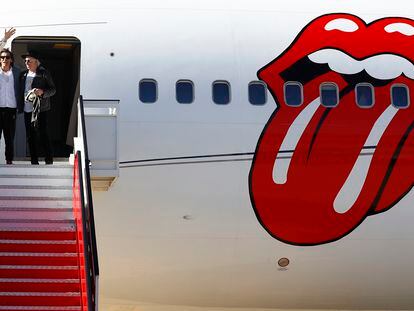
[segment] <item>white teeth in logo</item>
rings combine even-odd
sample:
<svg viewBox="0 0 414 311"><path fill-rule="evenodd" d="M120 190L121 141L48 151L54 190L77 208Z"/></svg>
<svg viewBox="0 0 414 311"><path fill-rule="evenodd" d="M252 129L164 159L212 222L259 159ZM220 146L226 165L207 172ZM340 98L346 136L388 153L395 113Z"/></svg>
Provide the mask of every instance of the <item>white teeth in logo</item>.
<svg viewBox="0 0 414 311"><path fill-rule="evenodd" d="M341 74L356 74L365 70L372 78L383 80L389 80L394 79L404 74L411 79L414 79L414 65L408 60L401 56L390 54L381 54L372 56L362 60L357 60L341 51L334 49L323 49L310 54L308 57L312 62L320 64L328 64L331 70Z"/></svg>
<svg viewBox="0 0 414 311"><path fill-rule="evenodd" d="M291 157L284 158L282 151L295 150L298 143L302 135L312 118L320 104L320 98L318 97L305 107L298 115L290 126L284 139L281 145L274 164L273 171L273 181L277 184L285 184L287 180L287 175L291 161Z"/></svg>
<svg viewBox="0 0 414 311"><path fill-rule="evenodd" d="M349 19L343 18L340 18L332 20L325 25L325 30L329 31L333 30L337 30L345 32L354 32L358 30L359 26L353 21Z"/></svg>
<svg viewBox="0 0 414 311"><path fill-rule="evenodd" d="M385 31L389 33L398 32L407 36L413 36L414 34L414 28L412 25L404 23L393 23L388 25L384 28L385 30Z"/></svg>
<svg viewBox="0 0 414 311"><path fill-rule="evenodd" d="M337 213L345 213L352 208L361 193L363 186L367 177L369 168L373 157L373 154L362 156L362 149L353 167L344 184L334 200L334 208ZM364 145L367 146L377 146L382 136L396 114L398 109L390 105L381 115L374 124L368 137Z"/></svg>

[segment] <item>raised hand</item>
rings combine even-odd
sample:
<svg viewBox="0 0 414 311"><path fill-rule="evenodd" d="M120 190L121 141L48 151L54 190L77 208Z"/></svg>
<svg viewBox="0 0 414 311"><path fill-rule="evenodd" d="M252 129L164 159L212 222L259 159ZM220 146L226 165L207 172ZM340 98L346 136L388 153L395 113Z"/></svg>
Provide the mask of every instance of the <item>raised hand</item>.
<svg viewBox="0 0 414 311"><path fill-rule="evenodd" d="M14 35L16 31L16 28L15 30L12 26L9 30L5 29L4 34L4 38L6 41Z"/></svg>

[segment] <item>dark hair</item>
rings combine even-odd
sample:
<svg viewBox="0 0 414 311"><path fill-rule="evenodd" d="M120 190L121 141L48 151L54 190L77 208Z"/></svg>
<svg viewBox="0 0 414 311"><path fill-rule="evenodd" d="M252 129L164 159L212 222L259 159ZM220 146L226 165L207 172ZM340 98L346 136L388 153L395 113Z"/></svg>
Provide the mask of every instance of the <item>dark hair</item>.
<svg viewBox="0 0 414 311"><path fill-rule="evenodd" d="M0 52L0 54L4 53L8 53L11 57L11 66L13 66L14 62L14 56L12 52L7 48L3 48Z"/></svg>

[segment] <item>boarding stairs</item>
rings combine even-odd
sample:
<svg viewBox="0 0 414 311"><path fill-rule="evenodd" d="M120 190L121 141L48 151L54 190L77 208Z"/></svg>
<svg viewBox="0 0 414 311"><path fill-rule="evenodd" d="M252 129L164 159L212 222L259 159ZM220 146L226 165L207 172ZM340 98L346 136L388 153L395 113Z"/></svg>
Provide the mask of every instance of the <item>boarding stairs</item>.
<svg viewBox="0 0 414 311"><path fill-rule="evenodd" d="M73 155L69 161L57 162L53 165L32 165L28 162L16 162L12 165L0 165L0 311L96 311L98 307L98 279L99 273L93 214L91 180L89 169L90 163L87 152L84 120L82 103L80 101L77 144Z"/></svg>
<svg viewBox="0 0 414 311"><path fill-rule="evenodd" d="M81 310L81 297L78 244L76 237L76 226L72 207L73 201L72 197L73 169L70 165L34 166L27 164L17 164L13 166L0 166L0 310L39 310L39 306L48 310L59 308L74 310Z"/></svg>

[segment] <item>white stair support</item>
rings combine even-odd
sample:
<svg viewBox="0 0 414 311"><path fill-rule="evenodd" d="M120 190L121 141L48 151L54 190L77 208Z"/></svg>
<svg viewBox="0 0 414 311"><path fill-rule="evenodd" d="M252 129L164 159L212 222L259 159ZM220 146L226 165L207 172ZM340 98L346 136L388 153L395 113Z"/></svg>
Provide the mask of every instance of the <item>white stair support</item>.
<svg viewBox="0 0 414 311"><path fill-rule="evenodd" d="M107 190L113 182L119 175L119 135L118 124L119 104L119 100L83 100L86 129L87 146L89 158L91 164L90 171L93 190ZM75 139L75 150L82 150L84 146L82 146L81 139ZM81 129L77 129L79 137L82 133Z"/></svg>

